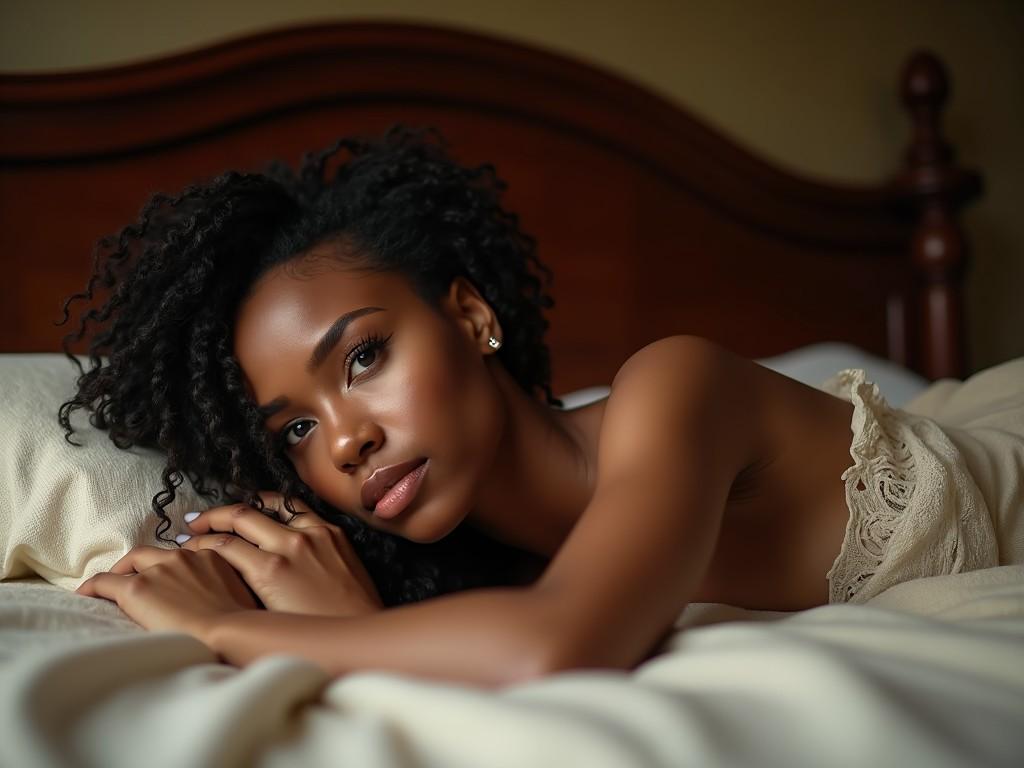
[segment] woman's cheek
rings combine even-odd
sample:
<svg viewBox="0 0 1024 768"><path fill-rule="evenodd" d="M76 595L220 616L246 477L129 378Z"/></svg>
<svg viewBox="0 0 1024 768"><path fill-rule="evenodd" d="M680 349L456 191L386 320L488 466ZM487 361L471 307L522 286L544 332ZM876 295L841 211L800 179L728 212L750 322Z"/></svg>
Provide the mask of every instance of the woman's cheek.
<svg viewBox="0 0 1024 768"><path fill-rule="evenodd" d="M374 382L372 397L372 407L380 425L384 428L388 440L394 440L405 449L432 450L440 436L436 430L445 422L445 415L460 395L460 365L444 346L439 350L436 342L432 344L425 343L403 353L392 356L387 367Z"/></svg>
<svg viewBox="0 0 1024 768"><path fill-rule="evenodd" d="M347 502L339 497L338 490L334 483L337 471L330 459L330 455L327 446L314 434L307 438L311 442L290 457L292 465L298 477L318 498L339 509L345 508Z"/></svg>

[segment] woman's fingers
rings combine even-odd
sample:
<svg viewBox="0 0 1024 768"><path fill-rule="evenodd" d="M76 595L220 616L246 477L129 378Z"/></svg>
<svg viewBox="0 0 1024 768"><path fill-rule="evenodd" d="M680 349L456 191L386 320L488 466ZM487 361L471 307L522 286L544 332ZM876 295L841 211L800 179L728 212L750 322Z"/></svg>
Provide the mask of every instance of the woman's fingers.
<svg viewBox="0 0 1024 768"><path fill-rule="evenodd" d="M303 532L271 520L255 509L242 506L236 508L218 508L205 512L194 523L204 522L199 527L211 531L204 535L198 533L182 544L183 548L194 551L213 549L242 575L246 582L253 586L262 584L268 577L268 570L276 570L284 561L316 549L324 549L322 538L331 539L336 535L322 526L320 532L309 531Z"/></svg>
<svg viewBox="0 0 1024 768"><path fill-rule="evenodd" d="M244 504L233 505L212 508L203 512L188 524L194 535L198 535L216 532L235 533L260 548L271 551L279 551L282 543L288 533L287 527L254 508Z"/></svg>
<svg viewBox="0 0 1024 768"><path fill-rule="evenodd" d="M295 530L304 530L321 528L331 531L336 540L347 540L341 528L335 524L328 522L313 512L298 514L286 524L288 528Z"/></svg>
<svg viewBox="0 0 1024 768"><path fill-rule="evenodd" d="M261 495L265 502L264 510L274 512L276 520L256 509L244 504L238 504L212 508L200 513L188 523L190 529L197 534L215 531L234 532L260 547L275 552L282 552L280 543L289 541L288 537L280 534L290 529L301 529L322 526L340 533L340 528L324 520L303 503L297 501L295 506L297 514L291 517L285 508L282 495L265 492Z"/></svg>
<svg viewBox="0 0 1024 768"><path fill-rule="evenodd" d="M290 525L303 521L303 523L310 518L321 520L309 506L300 500L293 498L292 503L295 513L289 512L285 504L285 499L282 494L272 491L262 491L258 494L264 505L264 509L272 511L282 523Z"/></svg>
<svg viewBox="0 0 1024 768"><path fill-rule="evenodd" d="M290 524L279 522L264 512L243 504L211 508L190 519L188 525L195 534L182 544L184 548L195 551L214 550L238 573L268 609L329 615L340 610L352 615L380 610L382 606L375 585L342 529L325 521L303 503L296 502L297 515ZM266 510L284 511L284 498L279 494L265 492L260 494Z"/></svg>
<svg viewBox="0 0 1024 768"><path fill-rule="evenodd" d="M84 587L91 585L90 589L95 589L97 580L104 584L120 584L105 577L114 576L121 578L141 573L159 564L177 560L185 556L180 550L141 545L135 547L127 553L112 566L108 572L97 573L89 579L82 583L76 591L85 595ZM188 548L196 552L200 547L193 546ZM229 536L226 538L238 538Z"/></svg>
<svg viewBox="0 0 1024 768"><path fill-rule="evenodd" d="M163 560L169 556L173 556L173 550L151 546L140 545L133 548L114 564L110 569L110 573L121 575L127 575L142 571Z"/></svg>
<svg viewBox="0 0 1024 768"><path fill-rule="evenodd" d="M290 513L285 506L285 498L281 493L270 491L261 491L259 495L264 504L264 509L273 511L279 520L290 528L301 529L316 527L325 527L338 534L340 539L345 539L340 527L325 520L320 516L305 503L298 499L292 499L295 514Z"/></svg>
<svg viewBox="0 0 1024 768"><path fill-rule="evenodd" d="M106 572L96 574L85 581L75 590L76 593L85 596L103 598L116 601L119 594L125 583L131 579L131 575L120 575Z"/></svg>
<svg viewBox="0 0 1024 768"><path fill-rule="evenodd" d="M184 549L162 550L162 557L148 567L142 567L142 561L137 558L135 563L140 569L137 573L119 574L110 572L97 574L82 584L77 591L80 595L113 601L131 618L148 629L183 631L202 640L215 620L224 613L261 607L255 597L247 587L239 573L213 551L192 552Z"/></svg>
<svg viewBox="0 0 1024 768"><path fill-rule="evenodd" d="M276 556L270 552L262 550L246 539L232 533L214 532L206 535L195 535L182 545L182 549L198 553L203 550L212 550L238 573L246 583L252 586L260 583L260 577L265 571L269 559ZM272 525L278 525L269 520Z"/></svg>
<svg viewBox="0 0 1024 768"><path fill-rule="evenodd" d="M349 539L341 527L325 520L302 501L293 498L296 515L290 516L284 505L284 496L276 492L263 491L259 494L267 509L273 509L289 528L297 530L305 530L319 528L327 529L330 533L330 543L340 549L346 561L351 564L353 571L367 590L375 592L375 588L370 578Z"/></svg>

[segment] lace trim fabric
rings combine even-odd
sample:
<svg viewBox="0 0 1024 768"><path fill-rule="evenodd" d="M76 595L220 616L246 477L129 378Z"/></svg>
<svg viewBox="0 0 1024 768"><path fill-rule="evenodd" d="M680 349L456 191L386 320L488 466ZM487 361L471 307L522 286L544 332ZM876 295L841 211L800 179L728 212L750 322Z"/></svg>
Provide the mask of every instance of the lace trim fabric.
<svg viewBox="0 0 1024 768"><path fill-rule="evenodd" d="M891 408L861 368L842 371L823 385L824 390L853 403L851 455L855 463L842 474L850 516L840 553L827 575L830 602L864 602L897 582L998 565L998 551L988 509L960 454L935 422Z"/></svg>

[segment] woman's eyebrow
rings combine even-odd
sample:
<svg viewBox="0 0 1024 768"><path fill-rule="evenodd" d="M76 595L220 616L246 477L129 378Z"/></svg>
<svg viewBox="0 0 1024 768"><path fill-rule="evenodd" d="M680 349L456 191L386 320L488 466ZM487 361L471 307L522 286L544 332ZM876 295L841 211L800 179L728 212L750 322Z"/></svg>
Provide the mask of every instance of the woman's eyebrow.
<svg viewBox="0 0 1024 768"><path fill-rule="evenodd" d="M317 343L306 367L310 372L314 372L324 361L341 339L348 325L354 320L365 315L387 310L379 307L365 307L343 314L334 322ZM264 405L260 405L256 408L265 420L289 406L289 400L284 397L278 397Z"/></svg>
<svg viewBox="0 0 1024 768"><path fill-rule="evenodd" d="M314 372L324 361L341 339L348 325L354 320L365 315L385 310L379 307L365 307L343 314L334 322L317 343L307 364L307 369L310 373Z"/></svg>
<svg viewBox="0 0 1024 768"><path fill-rule="evenodd" d="M287 407L290 401L283 397L279 397L266 404L257 407L258 412L262 415L265 420Z"/></svg>

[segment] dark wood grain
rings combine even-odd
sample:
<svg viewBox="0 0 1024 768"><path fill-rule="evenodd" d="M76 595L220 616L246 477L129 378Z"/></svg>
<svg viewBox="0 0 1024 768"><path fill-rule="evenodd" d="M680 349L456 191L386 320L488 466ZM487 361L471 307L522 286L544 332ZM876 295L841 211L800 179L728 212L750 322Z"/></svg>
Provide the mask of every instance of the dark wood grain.
<svg viewBox="0 0 1024 768"><path fill-rule="evenodd" d="M827 185L792 176L752 155L683 110L616 76L560 56L479 35L404 25L333 24L260 35L137 66L65 74L0 77L0 250L4 263L0 324L0 351L55 351L65 329L54 327L62 298L85 285L94 241L132 221L147 198L155 191L173 192L229 168L257 169L276 157L290 162L344 134L378 133L393 123L438 126L464 163L492 162L509 185L506 202L539 243L539 254L554 270L552 335L556 391L609 381L623 359L645 343L673 332L706 335L748 356L765 356L823 339L846 341L936 377L964 372L962 284L967 247L955 218L957 209L981 190L978 176L954 168L950 154L928 156L921 131L938 136L938 90L911 97L917 134L905 168L871 188ZM935 257L935 238L943 240L944 256ZM932 111L922 124L922 102Z"/></svg>
<svg viewBox="0 0 1024 768"><path fill-rule="evenodd" d="M981 175L955 166L955 152L942 135L940 116L950 90L949 76L942 62L932 52L920 51L908 60L903 74L902 97L912 119L913 137L906 154L906 168L895 180L893 187L915 206L918 218L911 244L911 256L918 278L918 318L921 326L917 366L930 377L961 376L966 372L966 351L964 305L964 278L969 259L969 245L957 219L959 209L980 195L982 187Z"/></svg>

